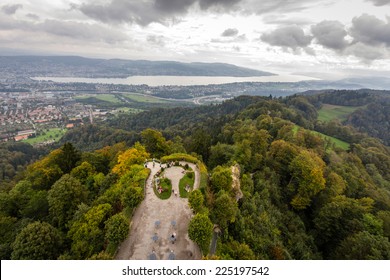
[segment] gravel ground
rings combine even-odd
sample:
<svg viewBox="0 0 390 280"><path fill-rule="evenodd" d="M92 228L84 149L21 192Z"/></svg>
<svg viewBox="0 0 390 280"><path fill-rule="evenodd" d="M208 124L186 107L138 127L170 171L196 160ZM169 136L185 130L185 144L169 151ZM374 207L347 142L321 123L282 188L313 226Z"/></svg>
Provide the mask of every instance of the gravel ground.
<svg viewBox="0 0 390 280"><path fill-rule="evenodd" d="M146 188L146 196L144 200L136 210L132 219L129 236L121 245L116 255L116 259L121 260L126 260L130 259L139 260L147 260L153 252L157 259L168 260L171 253L175 254L175 259L186 260L201 259L201 254L198 246L189 239L188 234L188 224L193 214L188 205L188 199L179 198L179 182L183 175L183 168L175 166L165 169L165 176L171 180L173 190L177 192L177 197L173 193L170 198L166 200L159 199L154 193L152 186L153 177L160 169L160 164L156 163L154 167L152 162L148 162L147 167L152 171L147 181ZM199 188L200 172L194 164L187 163L195 172L195 184L194 188ZM176 232L176 241L172 243L170 236ZM155 226L157 221L159 221L159 225ZM186 163L180 162L184 165Z"/></svg>

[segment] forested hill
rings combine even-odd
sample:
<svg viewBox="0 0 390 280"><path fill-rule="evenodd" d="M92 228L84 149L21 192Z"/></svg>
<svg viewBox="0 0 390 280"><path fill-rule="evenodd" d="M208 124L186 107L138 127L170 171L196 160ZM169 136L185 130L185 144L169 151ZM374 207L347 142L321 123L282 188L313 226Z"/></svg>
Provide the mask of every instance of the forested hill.
<svg viewBox="0 0 390 280"><path fill-rule="evenodd" d="M156 110L132 116L122 116L110 122L109 126L85 126L67 134L64 141L70 141L29 166L25 173L1 189L0 196L0 242L2 259L102 259L113 258L115 250L126 235L132 211L143 198L143 183L148 173L142 164L146 158L161 158L175 153L177 158L190 158L187 153L206 163L201 167L204 175L202 189L189 195L189 203L195 215L189 229L202 228L196 236L190 234L202 249L205 258L222 259L390 259L390 150L381 141L344 124L352 115L377 103L376 98L356 95L354 106L333 104L331 100L353 92L335 92L328 96L294 96L284 99L242 96L219 105L195 108ZM214 255L208 255L208 249L211 242L213 223L221 230Z"/></svg>
<svg viewBox="0 0 390 280"><path fill-rule="evenodd" d="M355 143L368 135L382 140L386 145L390 145L390 91L356 90L329 90L327 91L310 92L282 99L274 99L267 97L241 96L217 105L201 106L193 108L157 108L134 115L121 115L108 121L103 127L89 126L72 131L63 138L62 142L71 141L76 144L79 148L88 149L100 148L107 145L126 140L132 143L139 139L139 132L147 128L152 128L163 130L168 139L177 136L193 139L192 135L195 131L211 135L215 134L225 124L240 115L251 115L268 114L281 117L305 128L311 129L350 143ZM321 119L323 114L327 114L328 119Z"/></svg>
<svg viewBox="0 0 390 280"><path fill-rule="evenodd" d="M0 56L0 67L9 74L13 74L17 76L32 77L42 76L79 77L92 77L96 78L105 77L125 77L138 75L145 76L165 75L170 76L225 76L240 77L263 76L269 76L274 74L267 72L236 66L231 64L217 63L184 63L172 61L122 60L124 59L96 59L73 56Z"/></svg>
<svg viewBox="0 0 390 280"><path fill-rule="evenodd" d="M338 106L343 106L346 108L357 108L343 118L338 120L343 124L352 126L358 131L365 133L373 137L381 139L386 145L390 145L390 91L384 91L364 89L355 91L343 90L337 90L319 91L314 95L307 98L319 111L326 104Z"/></svg>

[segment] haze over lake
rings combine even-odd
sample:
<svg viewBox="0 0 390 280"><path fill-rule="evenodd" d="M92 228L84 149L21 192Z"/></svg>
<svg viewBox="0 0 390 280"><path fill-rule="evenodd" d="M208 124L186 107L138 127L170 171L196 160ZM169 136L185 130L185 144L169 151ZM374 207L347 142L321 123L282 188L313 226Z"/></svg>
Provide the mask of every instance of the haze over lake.
<svg viewBox="0 0 390 280"><path fill-rule="evenodd" d="M297 82L305 80L316 80L318 79L306 76L294 75L277 75L273 76L247 77L225 77L203 76L133 76L126 78L89 78L67 77L33 77L32 80L43 81L50 81L62 83L90 83L113 84L139 85L144 84L150 86L187 86L198 85L221 84L245 82Z"/></svg>

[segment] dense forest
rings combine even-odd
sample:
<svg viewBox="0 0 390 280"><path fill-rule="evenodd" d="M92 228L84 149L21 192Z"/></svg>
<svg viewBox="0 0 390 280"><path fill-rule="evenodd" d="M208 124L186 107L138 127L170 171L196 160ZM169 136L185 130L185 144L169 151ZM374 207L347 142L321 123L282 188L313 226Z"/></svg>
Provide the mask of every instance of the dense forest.
<svg viewBox="0 0 390 280"><path fill-rule="evenodd" d="M44 149L34 149L31 145L23 143L11 143L13 142L0 145L0 175L1 189L5 188L8 184L12 185L12 181L14 177L20 175L27 165L38 159L42 155L46 152Z"/></svg>
<svg viewBox="0 0 390 280"><path fill-rule="evenodd" d="M58 147L45 156L18 171L18 176L2 181L0 196L0 249L2 259L111 259L121 241L126 237L133 210L142 201L144 184L149 172L141 164L149 157L159 158L176 153L187 153L205 163L209 176L202 188L189 194L189 204L196 215L190 223L189 235L201 248L205 258L222 259L390 259L390 172L389 127L388 92L360 91L332 91L293 96L287 98L257 97L242 96L218 105L202 106L193 108L155 109L134 115L123 115L111 120L106 124L85 126L69 132ZM359 107L343 119L324 121L317 119L325 104ZM217 240L216 248L209 249L212 238ZM336 143L343 140L347 148ZM212 224L216 225L217 231L213 231Z"/></svg>

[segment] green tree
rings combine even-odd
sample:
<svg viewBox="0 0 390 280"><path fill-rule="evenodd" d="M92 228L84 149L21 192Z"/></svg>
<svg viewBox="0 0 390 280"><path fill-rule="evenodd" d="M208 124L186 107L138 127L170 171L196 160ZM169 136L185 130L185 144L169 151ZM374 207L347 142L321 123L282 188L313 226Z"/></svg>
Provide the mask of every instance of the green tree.
<svg viewBox="0 0 390 280"><path fill-rule="evenodd" d="M119 142L114 145L110 146L105 146L105 147L101 149L96 151L96 153L103 156L106 161L108 161L108 166L111 168L117 164L119 155L126 151L128 147L125 142ZM106 174L105 172L102 173ZM108 169L107 172L109 171Z"/></svg>
<svg viewBox="0 0 390 280"><path fill-rule="evenodd" d="M102 251L97 254L92 255L88 260L113 260L113 257L109 254L103 251Z"/></svg>
<svg viewBox="0 0 390 280"><path fill-rule="evenodd" d="M282 180L282 184L287 184L291 178L289 167L289 165L292 161L298 154L298 147L290 143L283 140L275 140L271 145L269 150L267 154L267 163L276 173L280 175Z"/></svg>
<svg viewBox="0 0 390 280"><path fill-rule="evenodd" d="M359 260L390 260L390 243L387 238L379 235L373 235L366 231L362 231L348 237L342 241L340 245L336 250L334 255L334 259Z"/></svg>
<svg viewBox="0 0 390 280"><path fill-rule="evenodd" d="M0 200L0 211L7 215L11 215L17 217L22 217L36 219L42 219L46 217L48 213L47 191L43 190L39 191L32 188L32 184L26 180L22 180L17 183L8 193L2 193Z"/></svg>
<svg viewBox="0 0 390 280"><path fill-rule="evenodd" d="M210 163L207 165L211 168L209 169L216 167L216 166L225 164L229 162L233 157L235 153L235 148L233 145L223 144L222 142L222 144L218 142L218 143L210 148L210 155L208 163Z"/></svg>
<svg viewBox="0 0 390 280"><path fill-rule="evenodd" d="M86 162L82 162L80 165L72 169L72 170L70 173L70 175L77 179L83 184L85 184L88 178L89 177L95 174L96 170L95 169L90 163Z"/></svg>
<svg viewBox="0 0 390 280"><path fill-rule="evenodd" d="M101 195L94 201L94 204L103 204L107 203L111 205L114 209L114 213L117 213L123 210L124 206L123 207L123 202L125 197L123 196L124 190L119 184L114 184L109 188Z"/></svg>
<svg viewBox="0 0 390 280"><path fill-rule="evenodd" d="M232 187L232 180L233 182L231 169L227 167L217 166L212 172L211 179L210 177L211 183L211 185L215 193L219 193L218 192L223 190L229 192L231 191Z"/></svg>
<svg viewBox="0 0 390 280"><path fill-rule="evenodd" d="M364 198L357 200L343 196L339 196L331 200L333 201L324 205L314 219L315 227L317 231L317 242L324 252L326 256L343 240L347 237L364 229L363 215L371 211L373 203L373 200L369 198Z"/></svg>
<svg viewBox="0 0 390 280"><path fill-rule="evenodd" d="M341 176L334 172L330 172L326 177L326 192L330 198L338 196L343 194L346 188L346 183Z"/></svg>
<svg viewBox="0 0 390 280"><path fill-rule="evenodd" d="M202 128L197 129L191 133L191 137L186 138L186 150L190 152L193 152L197 154L202 156L202 160L206 162L208 161L211 143L211 138L210 134L206 130Z"/></svg>
<svg viewBox="0 0 390 280"><path fill-rule="evenodd" d="M63 172L59 166L57 160L62 155L62 151L60 149L56 149L48 155L42 159L28 166L26 180L32 183L32 187L35 189L41 189L48 190L63 174Z"/></svg>
<svg viewBox="0 0 390 280"><path fill-rule="evenodd" d="M202 192L198 189L195 190L189 193L188 200L191 210L192 208L195 213L199 213L203 207L204 199Z"/></svg>
<svg viewBox="0 0 390 280"><path fill-rule="evenodd" d="M191 240L198 244L202 251L204 255L206 255L209 249L209 247L212 235L213 225L209 218L206 214L201 214L197 213L191 220L189 224L189 226L188 233Z"/></svg>
<svg viewBox="0 0 390 280"><path fill-rule="evenodd" d="M25 259L26 260L43 260L56 259L60 255L62 243L62 239L60 234L58 230L49 224L45 222L38 221L28 225L18 234L13 245L12 259L17 260Z"/></svg>
<svg viewBox="0 0 390 280"><path fill-rule="evenodd" d="M6 216L0 215L0 259L3 260L9 259L11 258L12 248L12 244L14 241L17 233L17 229L18 225L17 222L17 218L13 217Z"/></svg>
<svg viewBox="0 0 390 280"><path fill-rule="evenodd" d="M223 246L222 245L221 255L222 255L224 259L239 260L252 260L256 259L255 255L249 246L246 244L239 243L238 241L232 240L234 241L228 243Z"/></svg>
<svg viewBox="0 0 390 280"><path fill-rule="evenodd" d="M121 213L114 215L108 219L105 223L105 228L106 232L105 236L108 241L114 243L114 244L118 244L124 240L125 240L128 234L129 230L129 224L130 226L128 219Z"/></svg>
<svg viewBox="0 0 390 280"><path fill-rule="evenodd" d="M389 238L390 238L390 211L379 211L377 215L377 216L383 223L383 235Z"/></svg>
<svg viewBox="0 0 390 280"><path fill-rule="evenodd" d="M380 219L369 213L363 215L363 219L364 229L371 234L376 235L383 235L383 221Z"/></svg>
<svg viewBox="0 0 390 280"><path fill-rule="evenodd" d="M73 145L71 143L67 142L62 146L60 150L61 152L58 158L57 159L58 166L60 167L64 174L68 173L75 167L77 162L81 159L81 155L79 151L77 151Z"/></svg>
<svg viewBox="0 0 390 280"><path fill-rule="evenodd" d="M219 224L222 229L226 229L229 223L233 223L235 221L236 215L238 211L238 206L236 201L231 198L228 194L224 193L218 197L215 201L214 207L212 213L215 223Z"/></svg>
<svg viewBox="0 0 390 280"><path fill-rule="evenodd" d="M183 139L179 136L175 136L172 142L172 140L167 141L168 149L168 154L181 153L186 153L186 151L183 144Z"/></svg>
<svg viewBox="0 0 390 280"><path fill-rule="evenodd" d="M246 174L243 174L240 181L241 185L241 190L243 191L244 195L244 196L248 197L252 195L254 191L254 183L250 175Z"/></svg>
<svg viewBox="0 0 390 280"><path fill-rule="evenodd" d="M142 201L144 198L144 193L142 188L138 187L132 187L130 186L124 190L122 197L122 202L123 206L127 206L133 208L137 207Z"/></svg>
<svg viewBox="0 0 390 280"><path fill-rule="evenodd" d="M246 170L250 171L254 170L258 170L263 165L267 149L268 149L269 143L271 136L267 130L261 129L259 130L256 126L255 121L245 120L246 121L241 121L236 124L236 128L233 136L235 144L235 154L234 159Z"/></svg>
<svg viewBox="0 0 390 280"><path fill-rule="evenodd" d="M292 175L292 178L288 187L289 191L291 191L293 195L291 202L290 202L294 209L300 210L304 209L310 205L313 197L319 192L325 188L325 180L323 175L325 164L315 153L309 151L303 150L294 158L289 166L290 171Z"/></svg>
<svg viewBox="0 0 390 280"><path fill-rule="evenodd" d="M81 161L83 162L87 162L92 165L96 172L106 174L109 172L109 165L110 161L108 157L107 157L101 153L97 152L84 152L81 157Z"/></svg>
<svg viewBox="0 0 390 280"><path fill-rule="evenodd" d="M29 198L28 202L20 209L21 216L27 218L31 218L36 220L40 219L44 219L48 216L49 212L49 206L47 196L48 196L48 192L44 190L40 191L34 191Z"/></svg>
<svg viewBox="0 0 390 280"><path fill-rule="evenodd" d="M160 131L148 128L148 129L142 131L141 133L142 143L145 147L148 152L153 156L157 158L160 158L168 152L168 148L169 148L166 140Z"/></svg>
<svg viewBox="0 0 390 280"><path fill-rule="evenodd" d="M4 193L2 204L2 208L6 211L3 213L17 217L21 217L21 210L28 202L31 196L33 195L34 191L30 182L26 180L22 180L17 183L8 193Z"/></svg>
<svg viewBox="0 0 390 280"><path fill-rule="evenodd" d="M73 256L77 259L86 259L99 252L103 249L105 236L104 228L105 222L109 217L112 212L112 207L108 204L100 204L94 207L93 207L86 213L85 213L81 219L74 222L71 227L68 233L68 237L72 240L71 249Z"/></svg>
<svg viewBox="0 0 390 280"><path fill-rule="evenodd" d="M71 220L79 204L87 201L88 194L86 188L79 181L68 174L66 174L60 179L56 182L48 193L49 211L53 224L57 226L62 229L67 228L67 224L69 220Z"/></svg>
<svg viewBox="0 0 390 280"><path fill-rule="evenodd" d="M129 186L143 188L144 186L145 181L148 177L150 172L149 169L144 168L144 166L136 164L134 164L129 167L127 172L122 176L120 178L118 183L122 186L121 187L125 188Z"/></svg>

